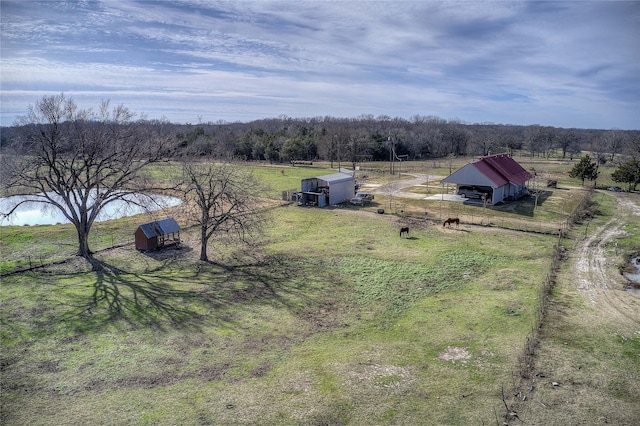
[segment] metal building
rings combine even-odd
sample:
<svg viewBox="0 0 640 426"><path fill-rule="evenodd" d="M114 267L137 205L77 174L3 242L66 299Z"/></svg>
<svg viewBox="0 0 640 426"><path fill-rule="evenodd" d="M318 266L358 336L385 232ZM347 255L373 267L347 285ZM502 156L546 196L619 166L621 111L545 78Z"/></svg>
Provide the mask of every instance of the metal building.
<svg viewBox="0 0 640 426"><path fill-rule="evenodd" d="M464 186L471 186L482 189L485 189L488 196L487 201L493 204L506 201L517 199L527 194L526 185L527 181L532 178L531 174L528 172L508 154L498 154L482 157L466 165L441 181L443 183L456 183L459 189Z"/></svg>
<svg viewBox="0 0 640 426"><path fill-rule="evenodd" d="M301 191L298 195L298 204L303 205L323 207L329 205L333 205L345 202L354 197L355 193L355 181L354 176L343 173L338 173L327 175L303 179L301 182Z"/></svg>

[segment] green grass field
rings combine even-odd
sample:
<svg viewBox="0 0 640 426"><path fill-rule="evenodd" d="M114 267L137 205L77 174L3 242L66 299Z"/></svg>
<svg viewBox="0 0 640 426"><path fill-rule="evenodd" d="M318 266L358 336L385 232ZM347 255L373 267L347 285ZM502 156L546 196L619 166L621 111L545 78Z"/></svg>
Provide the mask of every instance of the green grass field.
<svg viewBox="0 0 640 426"><path fill-rule="evenodd" d="M541 278L546 272L552 239L543 235L520 235L505 246L503 234L482 228L445 232L430 224L415 228L410 238L398 238L396 218L343 210L320 210L291 206L274 209L272 225L257 245L248 249L222 249L216 263L204 264L193 259L186 248L165 259L147 256L128 247L98 254L106 269L98 274L70 264L2 278L3 423L8 424L159 424L410 424L420 417L441 425L490 421L495 407L499 409L501 385L509 383L522 338L530 328Z"/></svg>
<svg viewBox="0 0 640 426"><path fill-rule="evenodd" d="M130 245L96 253L105 268L97 273L78 260L2 277L0 296L2 392L1 424L57 425L76 424L258 424L262 425L493 424L504 412L501 390L511 388L524 341L535 323L541 287L547 275L556 234L499 228L502 223L558 221L580 201L582 190L556 190L534 211L526 204L490 212L494 227L464 224L458 229L443 229L439 223L425 220L422 211L437 209L437 204L403 201L404 215L379 215L371 208L346 207L321 209L284 205L270 209L271 220L263 235L249 247L224 239L211 244L210 263L200 263L192 230L183 229L183 247L149 254L139 253ZM26 258L63 260L73 251L75 236L70 226L1 228L2 272L27 263ZM310 167L265 167L253 169L274 199L281 191L298 187L301 178L332 173L322 165ZM96 224L92 242L94 251L130 239L142 216ZM448 206L449 211L469 217L486 215L480 206ZM399 226L409 223L411 237L399 238ZM395 178L375 172L370 179L382 182ZM638 239L620 242L620 250L629 250ZM603 214L615 207L602 200Z"/></svg>

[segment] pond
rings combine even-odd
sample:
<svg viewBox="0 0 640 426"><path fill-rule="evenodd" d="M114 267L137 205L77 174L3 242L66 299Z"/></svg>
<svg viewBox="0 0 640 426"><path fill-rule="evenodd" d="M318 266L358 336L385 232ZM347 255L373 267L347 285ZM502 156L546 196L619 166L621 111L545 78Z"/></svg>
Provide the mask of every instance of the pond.
<svg viewBox="0 0 640 426"><path fill-rule="evenodd" d="M6 213L19 203L26 200L9 216L0 215L0 226L45 225L70 223L58 209L51 205L29 200L33 200L35 196L13 196L0 199L0 213ZM106 205L96 220L100 222L157 210L178 205L182 202L179 198L149 194L136 193L125 195L123 200L117 200ZM57 195L49 193L55 199L59 199Z"/></svg>

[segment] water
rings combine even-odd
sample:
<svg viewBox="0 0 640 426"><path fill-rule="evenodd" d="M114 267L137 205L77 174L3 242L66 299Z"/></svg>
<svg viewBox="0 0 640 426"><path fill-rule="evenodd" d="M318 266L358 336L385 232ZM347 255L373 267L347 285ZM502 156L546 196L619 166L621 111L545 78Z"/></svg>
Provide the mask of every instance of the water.
<svg viewBox="0 0 640 426"><path fill-rule="evenodd" d="M22 204L9 216L0 215L0 226L43 225L70 223L59 209L49 204L33 201L34 196L13 196L0 199L0 213L5 213L9 211L17 204L22 201L27 201ZM124 196L124 200L118 200L107 204L95 220L100 222L157 210L178 205L182 202L179 198L139 193ZM135 202L147 207L146 209L131 203ZM53 198L59 200L59 197L53 194Z"/></svg>
<svg viewBox="0 0 640 426"><path fill-rule="evenodd" d="M624 272L623 274L629 281L633 284L627 288L627 291L640 296L640 257L636 257L631 259L630 264L635 270L635 272Z"/></svg>

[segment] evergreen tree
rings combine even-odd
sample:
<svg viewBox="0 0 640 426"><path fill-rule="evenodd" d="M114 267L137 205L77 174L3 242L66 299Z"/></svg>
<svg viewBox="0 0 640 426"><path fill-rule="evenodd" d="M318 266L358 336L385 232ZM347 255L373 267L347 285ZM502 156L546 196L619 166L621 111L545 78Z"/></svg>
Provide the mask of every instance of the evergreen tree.
<svg viewBox="0 0 640 426"><path fill-rule="evenodd" d="M573 178L580 178L583 186L585 179L587 179L592 181L596 180L599 174L598 166L595 160L591 159L591 157L587 154L580 159L579 163L574 166L569 173L569 176Z"/></svg>
<svg viewBox="0 0 640 426"><path fill-rule="evenodd" d="M616 170L612 174L612 179L616 182L627 183L629 191L635 191L636 185L640 184L640 162L637 158L633 158L627 162L620 164Z"/></svg>

